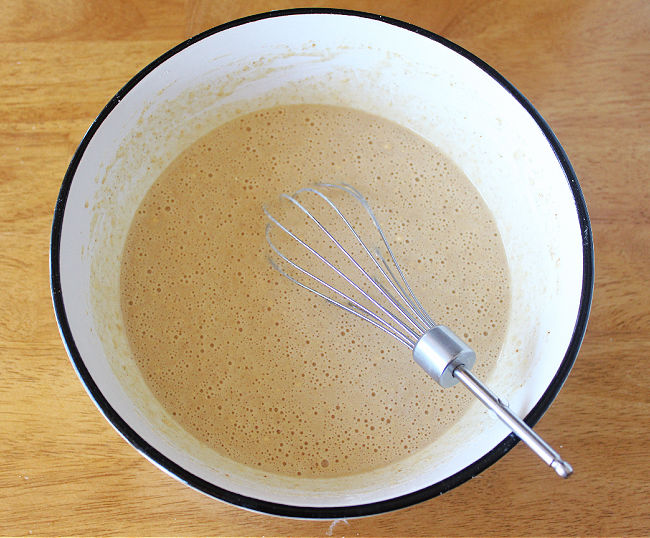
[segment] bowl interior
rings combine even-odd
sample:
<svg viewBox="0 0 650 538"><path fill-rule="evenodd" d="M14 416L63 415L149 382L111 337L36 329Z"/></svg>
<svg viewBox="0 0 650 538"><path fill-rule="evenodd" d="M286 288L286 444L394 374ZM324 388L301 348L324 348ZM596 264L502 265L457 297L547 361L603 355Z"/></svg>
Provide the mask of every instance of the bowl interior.
<svg viewBox="0 0 650 538"><path fill-rule="evenodd" d="M236 495L283 505L306 507L340 507L375 503L403 496L441 482L473 464L505 439L510 432L477 403L440 439L421 452L391 466L359 476L330 479L298 479L271 475L245 467L215 453L188 436L154 400L131 359L123 329L119 299L120 256L131 219L151 183L184 148L219 124L241 114L277 104L318 103L347 106L383 116L419 133L449 155L469 177L493 212L503 240L511 273L512 309L508 332L496 369L486 383L523 417L536 405L555 377L569 347L579 310L583 276L582 234L575 201L564 171L543 131L519 101L487 72L445 44L406 29L371 18L331 13L312 13L263 18L220 30L176 51L130 83L118 99L110 103L86 137L71 168L58 245L59 271L65 322L64 340L92 397L119 431L162 468L200 489L241 504Z"/></svg>

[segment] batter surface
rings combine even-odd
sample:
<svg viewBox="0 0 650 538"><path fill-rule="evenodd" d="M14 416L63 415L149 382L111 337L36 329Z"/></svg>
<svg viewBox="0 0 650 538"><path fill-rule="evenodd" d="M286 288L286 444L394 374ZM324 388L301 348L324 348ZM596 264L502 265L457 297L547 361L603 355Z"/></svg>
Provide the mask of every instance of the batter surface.
<svg viewBox="0 0 650 538"><path fill-rule="evenodd" d="M504 251L493 217L468 179L447 157L414 133L384 119L355 110L321 105L297 105L262 110L222 125L181 154L150 189L133 220L123 254L121 277L122 309L133 356L153 394L186 431L231 459L273 473L314 477L353 474L377 468L403 458L432 442L464 412L472 398L459 386L444 391L413 362L409 350L366 323L297 288L269 266L262 204L320 180L351 183L369 199L415 292L435 320L449 326L475 349L478 359L473 371L484 379L495 364L505 333L509 309L509 275Z"/></svg>

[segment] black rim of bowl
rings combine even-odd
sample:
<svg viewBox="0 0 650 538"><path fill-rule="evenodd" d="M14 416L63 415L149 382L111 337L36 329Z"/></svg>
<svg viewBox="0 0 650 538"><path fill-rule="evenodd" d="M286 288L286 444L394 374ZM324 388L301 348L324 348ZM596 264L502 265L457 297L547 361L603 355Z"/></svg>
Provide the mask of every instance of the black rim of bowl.
<svg viewBox="0 0 650 538"><path fill-rule="evenodd" d="M489 75L514 97L535 121L552 148L565 174L573 195L581 228L583 252L583 278L579 311L571 339L562 362L546 391L525 419L526 424L534 426L551 404L564 383L574 363L586 329L592 298L594 274L594 258L592 233L585 201L575 174L565 152L549 126L533 106L517 89L490 66L461 47L436 34L405 22L371 13L339 9L304 8L275 11L249 16L212 28L176 46L152 62L131 79L107 104L93 123L79 145L67 170L56 203L52 228L50 258L51 290L56 317L63 340L73 364L91 396L104 415L127 441L146 457L191 487L220 500L255 511L281 516L299 518L330 519L366 516L400 509L435 497L465 482L480 473L498 460L516 445L519 439L512 433L492 450L459 472L439 482L414 492L387 500L365 504L335 507L299 506L280 504L240 495L216 486L192 474L155 449L136 433L117 413L103 395L90 375L77 348L67 318L60 282L60 243L67 198L79 163L90 141L102 123L121 99L147 75L166 60L198 41L229 28L268 18L306 14L326 14L367 18L393 25L429 38L445 46L469 60Z"/></svg>

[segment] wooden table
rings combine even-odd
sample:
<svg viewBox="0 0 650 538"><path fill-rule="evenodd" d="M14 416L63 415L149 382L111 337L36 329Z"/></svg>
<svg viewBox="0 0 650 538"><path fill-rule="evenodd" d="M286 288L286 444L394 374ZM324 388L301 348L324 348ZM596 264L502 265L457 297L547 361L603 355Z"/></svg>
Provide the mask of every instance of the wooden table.
<svg viewBox="0 0 650 538"><path fill-rule="evenodd" d="M133 74L178 42L209 27L245 15L279 8L321 4L305 0L298 4L268 0L243 2L202 0L172 1L4 0L0 5L0 235L2 300L0 304L0 533L15 535L91 534L186 535L483 535L650 534L649 381L647 362L650 358L649 228L650 4L647 0L618 2L583 2L369 1L331 2L331 6L373 11L412 22L451 39L491 64L523 92L551 124L573 163L590 210L596 247L596 284L591 319L581 352L563 391L537 426L575 467L575 475L565 483L543 467L521 444L483 474L441 497L395 513L338 523L288 520L247 512L196 493L155 468L120 438L91 402L72 368L59 337L49 295L48 248L53 207L65 169L85 131L105 103Z"/></svg>

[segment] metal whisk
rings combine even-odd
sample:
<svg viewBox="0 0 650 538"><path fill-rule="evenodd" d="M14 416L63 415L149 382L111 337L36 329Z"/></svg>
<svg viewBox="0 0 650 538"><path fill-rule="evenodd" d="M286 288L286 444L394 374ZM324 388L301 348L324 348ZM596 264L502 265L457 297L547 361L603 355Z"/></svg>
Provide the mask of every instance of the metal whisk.
<svg viewBox="0 0 650 538"><path fill-rule="evenodd" d="M265 207L264 211L269 220L266 230L266 238L275 256L270 258L271 265L292 282L344 310L359 317L385 332L411 350L414 360L436 381L444 388L451 387L460 381L466 388L494 413L549 466L565 479L572 474L572 467L470 372L476 358L474 351L446 326L436 324L423 307L409 286L378 221L365 198L352 185L321 183L314 186L301 189L292 195L282 194L280 199L288 209L294 212L294 220L285 219L284 224ZM346 213L341 207L351 201L363 208L380 240L371 249L351 222L360 216L353 211ZM290 248L298 254L288 255L277 247L272 238L278 228L289 241ZM320 250L314 247L315 237L301 237L296 231L301 225L313 227L319 234L318 241L326 241ZM326 226L318 217L323 210L329 215ZM348 243L336 237L336 233L346 234ZM383 256L379 245L383 245L388 255ZM365 259L365 268L358 260ZM318 211L312 207L315 200ZM329 283L333 277L336 284Z"/></svg>

